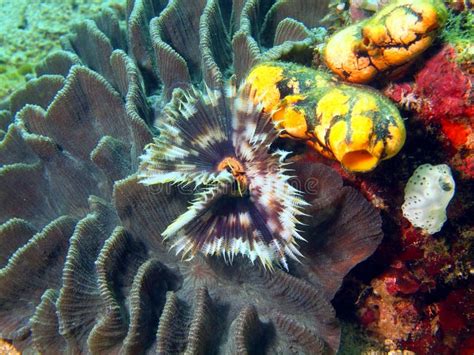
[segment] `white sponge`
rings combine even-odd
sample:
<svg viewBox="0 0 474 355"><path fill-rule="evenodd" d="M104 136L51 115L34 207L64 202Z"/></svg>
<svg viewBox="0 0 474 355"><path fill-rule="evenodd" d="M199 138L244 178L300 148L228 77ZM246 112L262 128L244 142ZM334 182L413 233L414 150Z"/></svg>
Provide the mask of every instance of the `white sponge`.
<svg viewBox="0 0 474 355"><path fill-rule="evenodd" d="M455 183L449 167L445 164L433 166L429 164L425 164L418 167L410 178L405 188L405 199L402 207L403 215L411 222L413 226L422 228L430 234L433 234L439 231L446 220L446 209L455 192Z"/></svg>

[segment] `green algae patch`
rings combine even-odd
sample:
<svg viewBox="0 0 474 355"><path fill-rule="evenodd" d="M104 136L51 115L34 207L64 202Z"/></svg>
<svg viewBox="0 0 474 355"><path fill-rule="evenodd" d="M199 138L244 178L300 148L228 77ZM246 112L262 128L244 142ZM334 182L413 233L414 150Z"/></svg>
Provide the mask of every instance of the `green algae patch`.
<svg viewBox="0 0 474 355"><path fill-rule="evenodd" d="M34 74L34 67L51 51L60 47L60 37L69 32L72 24L82 19L92 17L104 6L113 6L121 8L125 2L124 0L112 0L108 1L96 0L66 0L61 2L55 1L49 2L21 0L2 0L0 8L0 63L0 101L8 97L11 93L24 85L29 75Z"/></svg>
<svg viewBox="0 0 474 355"><path fill-rule="evenodd" d="M467 10L458 13L450 11L446 26L441 35L442 40L452 45L455 49L457 54L456 59L458 63L474 63L474 12L468 11Z"/></svg>
<svg viewBox="0 0 474 355"><path fill-rule="evenodd" d="M20 87L26 82L25 78L16 67L15 65L0 64L0 98L3 98L10 94L14 90Z"/></svg>
<svg viewBox="0 0 474 355"><path fill-rule="evenodd" d="M356 355L374 353L383 353L384 348L380 342L376 340L371 338L362 328L354 323L347 321L341 321L341 342L339 350L337 355Z"/></svg>

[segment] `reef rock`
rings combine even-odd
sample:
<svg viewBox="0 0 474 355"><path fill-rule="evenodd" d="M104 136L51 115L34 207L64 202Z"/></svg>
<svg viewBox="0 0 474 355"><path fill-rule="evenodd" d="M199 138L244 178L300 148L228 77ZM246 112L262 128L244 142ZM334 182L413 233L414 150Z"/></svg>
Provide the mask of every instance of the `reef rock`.
<svg viewBox="0 0 474 355"><path fill-rule="evenodd" d="M140 184L135 174L144 148L158 132L153 124L162 117L163 108L177 88L221 88L232 74L239 83L253 65L263 60L290 59L298 46L311 44L314 39L311 30L325 13L327 3L304 0L290 1L233 1L201 0L137 0L128 2L126 9L126 31L121 31L121 19L109 10L78 25L63 41L64 50L50 55L37 69L38 77L11 98L9 110L0 111L2 138L0 145L0 305L0 336L20 349L50 353L137 354L149 352L168 353L335 353L339 346L340 330L330 301L352 267L372 254L381 239L381 220L375 209L354 189L343 186L340 176L325 165L302 162L295 158L296 181L310 206L301 264L289 262L289 273L279 269L270 273L244 259L235 258L231 266L222 258L197 256L190 261L182 260L159 235L186 208L192 195L188 190L167 183L158 188Z"/></svg>

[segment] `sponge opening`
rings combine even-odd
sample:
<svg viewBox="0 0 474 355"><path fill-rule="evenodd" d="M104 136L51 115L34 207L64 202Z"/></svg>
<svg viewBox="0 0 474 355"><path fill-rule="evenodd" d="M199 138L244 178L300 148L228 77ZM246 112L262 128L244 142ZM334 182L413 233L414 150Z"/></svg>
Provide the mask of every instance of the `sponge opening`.
<svg viewBox="0 0 474 355"><path fill-rule="evenodd" d="M364 172L372 170L378 165L379 159L366 150L357 150L355 151L347 152L343 157L341 161L344 167L345 167L349 170L357 172Z"/></svg>

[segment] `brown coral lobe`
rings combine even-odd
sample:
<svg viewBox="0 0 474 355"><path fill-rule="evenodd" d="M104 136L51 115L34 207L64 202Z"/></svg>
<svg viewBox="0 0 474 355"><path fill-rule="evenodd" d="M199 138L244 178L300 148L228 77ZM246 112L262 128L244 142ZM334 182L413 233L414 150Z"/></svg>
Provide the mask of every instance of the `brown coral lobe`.
<svg viewBox="0 0 474 355"><path fill-rule="evenodd" d="M231 9L221 1L156 0L150 1L135 0L127 3L125 20L108 10L79 25L63 41L64 49L48 57L37 69L38 77L13 96L8 110L1 111L3 137L0 143L0 268L0 338L7 340L20 350L50 353L139 354L151 352L164 353L335 353L339 347L340 329L330 301L348 270L372 253L381 239L380 221L377 211L354 189L342 186L341 177L328 167L301 161L293 167L303 181L318 180L305 195L315 217L307 226L315 232L304 246L302 263L289 262L290 274L278 268L271 274L238 254L231 266L223 258L198 254L189 262L169 250L171 245L160 236L170 224L186 211L193 197L185 187L165 181L160 187L143 185L136 173L145 147L151 143L154 135L172 135L173 126L157 131L161 124L166 125L164 106L198 86L195 97L213 106L207 90L224 92L224 84L235 67L236 80L242 80L252 65L260 61L281 59L301 45L310 43L310 30L322 16L328 1L297 0L292 7L285 1L233 1ZM231 175L241 177L241 168L233 161L225 161ZM192 106L181 100L182 110L192 116ZM251 169L245 171L251 189ZM269 186L276 178L267 172ZM121 30L124 20L127 31Z"/></svg>

